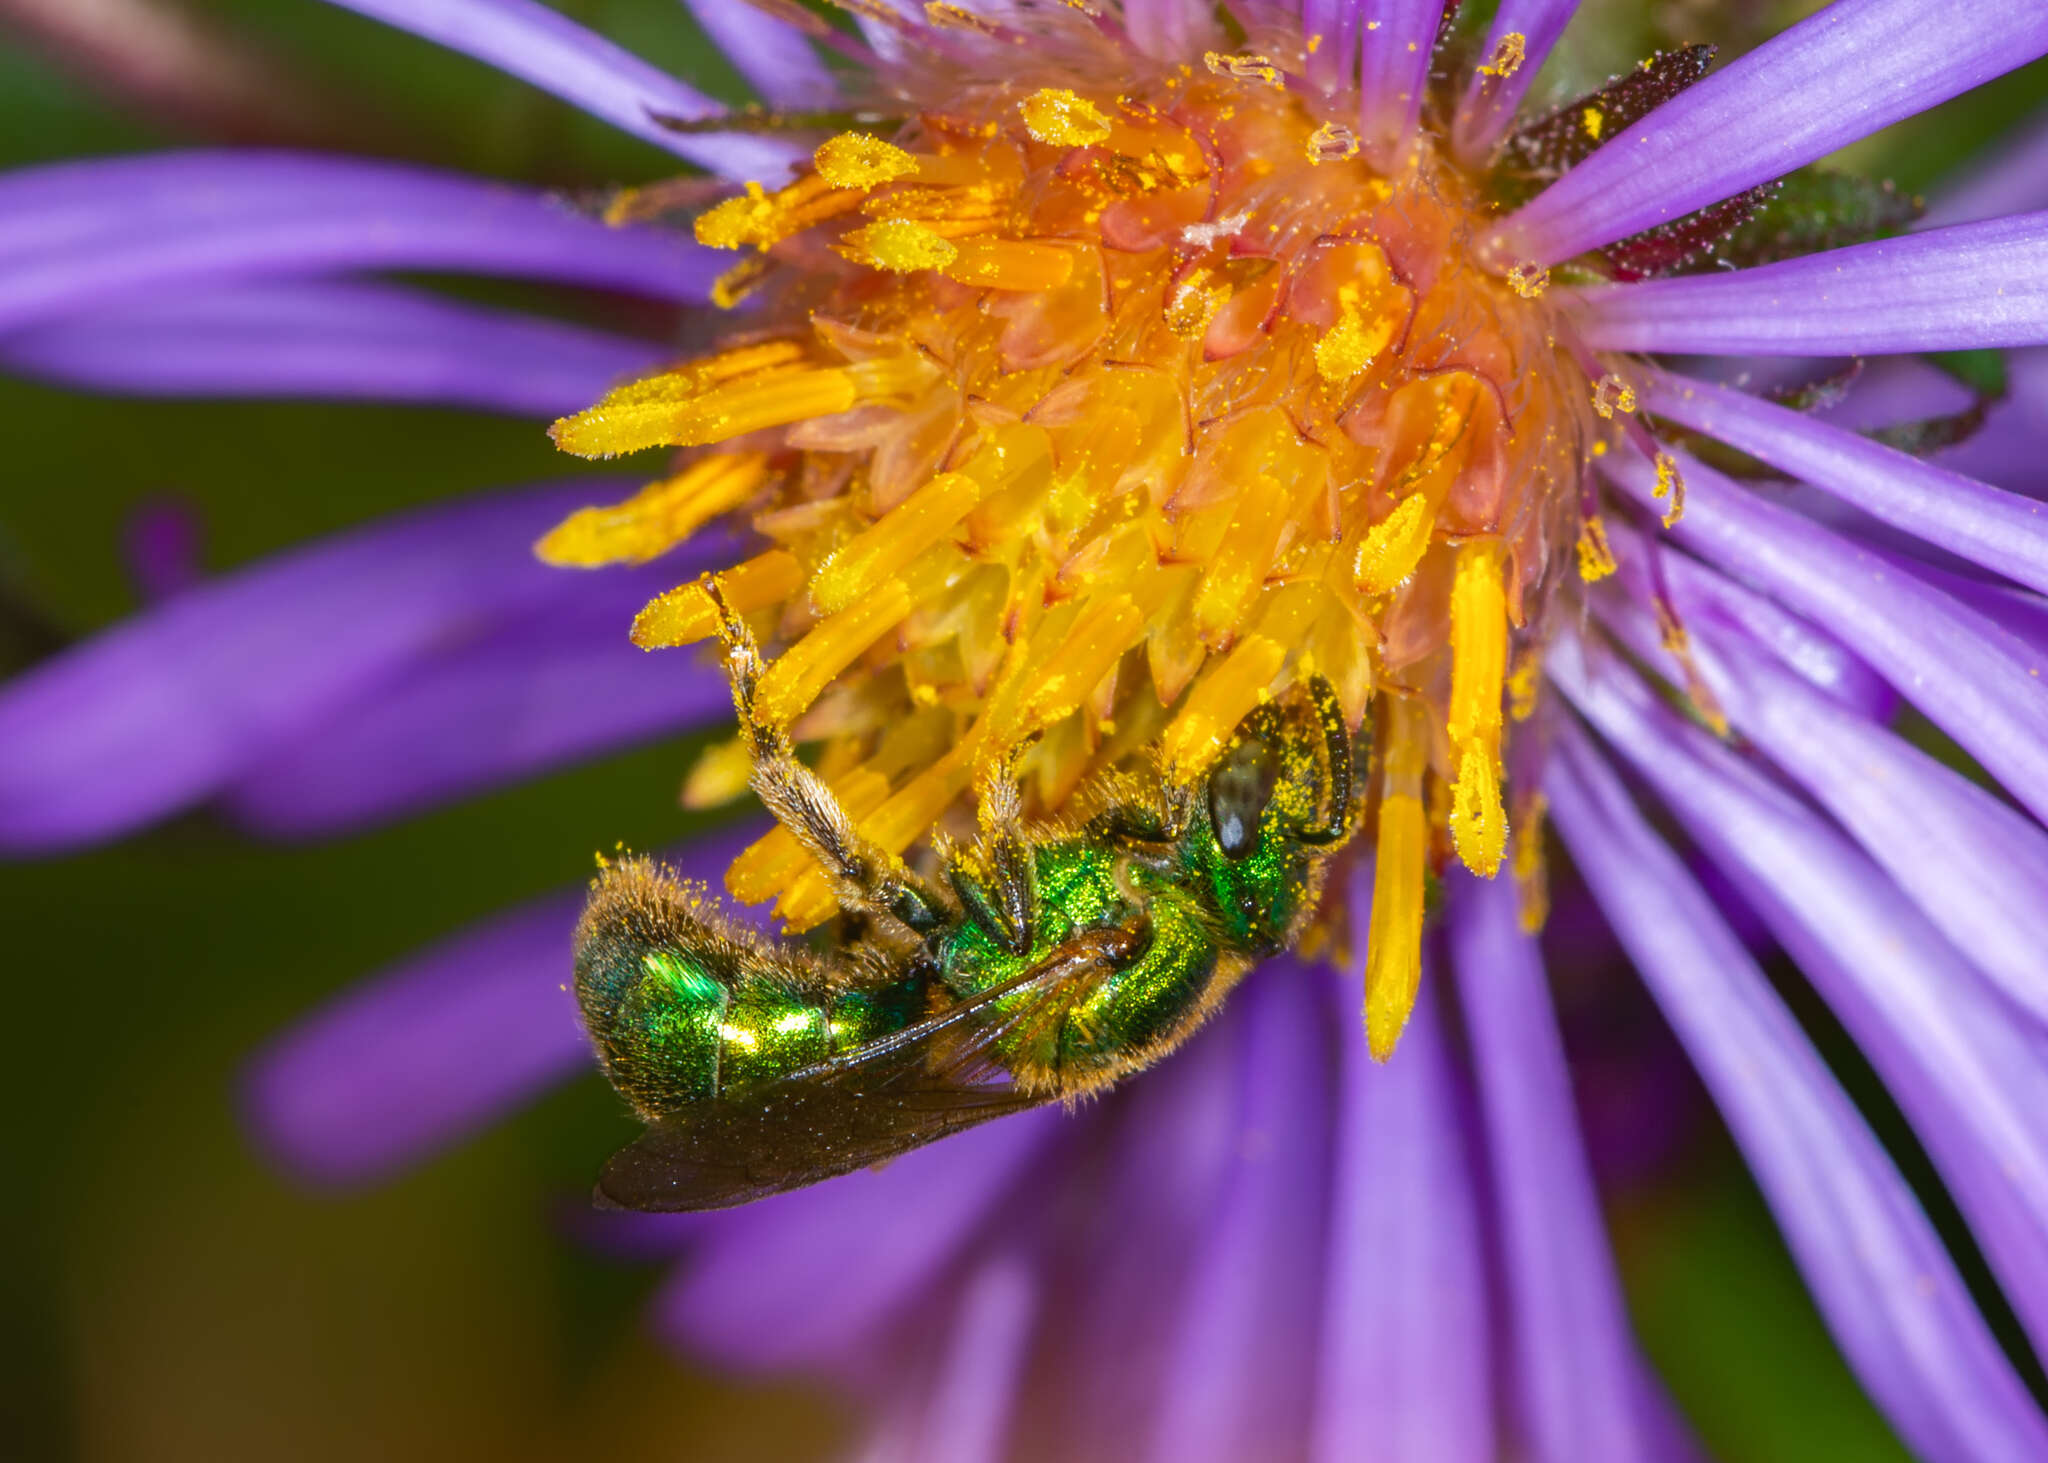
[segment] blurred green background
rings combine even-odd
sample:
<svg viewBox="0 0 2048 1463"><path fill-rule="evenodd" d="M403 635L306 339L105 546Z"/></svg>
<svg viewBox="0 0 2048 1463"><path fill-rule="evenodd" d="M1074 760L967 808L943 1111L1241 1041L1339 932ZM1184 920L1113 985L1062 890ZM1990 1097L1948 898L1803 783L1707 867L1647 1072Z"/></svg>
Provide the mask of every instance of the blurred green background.
<svg viewBox="0 0 2048 1463"><path fill-rule="evenodd" d="M796 1387L743 1386L692 1371L646 1339L637 1312L654 1274L591 1258L564 1236L559 1217L624 1130L613 1097L593 1077L417 1173L358 1197L305 1195L263 1167L235 1127L231 1089L241 1060L266 1035L367 972L492 911L583 878L592 848L667 843L681 826L673 795L693 749L669 743L563 773L370 834L308 848L256 845L200 815L91 855L0 869L11 1052L1 1066L0 1456L105 1460L602 1456L736 1460L825 1456L845 1434L842 1406ZM138 506L168 500L196 513L213 573L403 506L564 471L535 423L430 410L106 400L0 380L8 449L0 484L0 590L11 609L0 672L136 608L119 544ZM512 80L315 0L213 0L184 10L256 65L248 95L189 97L106 81L123 68L49 43L66 0L0 2L0 166L228 139L347 147L565 187L661 177L666 159ZM1699 1432L1727 1462L1902 1457L1836 1358L1741 1165L1710 1122L1649 1189L1617 1196L1611 1215L1643 1338ZM2048 91L2038 66L1857 149L1859 165L1919 190L1990 143ZM1730 39L1788 13L1768 6L1611 4L1590 15L1581 69L1594 81L1670 39ZM741 93L672 0L562 0L560 7L721 96ZM1914 1175L1926 1168L1871 1081L1808 1003L1801 1006Z"/></svg>

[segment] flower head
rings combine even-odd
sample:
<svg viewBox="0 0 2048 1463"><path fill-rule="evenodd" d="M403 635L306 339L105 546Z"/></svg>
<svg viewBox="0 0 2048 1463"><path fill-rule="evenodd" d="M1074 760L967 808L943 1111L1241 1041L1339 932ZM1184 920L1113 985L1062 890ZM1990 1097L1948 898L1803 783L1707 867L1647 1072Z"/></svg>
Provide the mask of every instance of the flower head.
<svg viewBox="0 0 2048 1463"><path fill-rule="evenodd" d="M774 657L757 691L768 722L818 746L818 771L869 841L915 864L961 827L987 769L1016 769L1036 814L1057 815L1104 769L1191 782L1256 706L1320 676L1373 748L1360 838L1304 948L1257 971L1220 1028L1088 1113L1027 1115L750 1211L622 1227L615 1242L692 1249L660 1308L666 1329L733 1363L832 1370L882 1397L877 1447L976 1457L1015 1437L1057 1456L1346 1456L1370 1435L1388 1457L1688 1457L1623 1323L1534 942L1549 901L1548 826L1723 1110L1844 1353L1911 1447L1932 1459L2042 1456L2048 1429L1909 1189L1692 867L1707 864L1828 1002L1912 1122L2032 1340L2048 1343L2043 944L2048 942L2048 539L2033 499L1922 455L1968 424L1897 431L1900 416L1991 416L1976 450L2009 472L2043 437L1909 377L1821 411L1827 382L1749 390L1772 358L1904 355L2048 343L2048 214L1952 215L1913 233L1891 198L1802 170L1839 147L2048 51L2048 19L1890 0L1842 0L1720 68L1683 49L1538 118L1520 107L1572 6L1507 0L1483 33L1436 4L855 6L859 34L702 5L791 126L735 132L694 93L525 0L356 4L525 74L732 180L626 191L595 220L507 190L365 165L254 155L80 165L0 181L0 204L49 230L0 263L0 355L18 368L131 389L405 391L557 413L556 445L585 457L679 448L655 481L444 510L206 588L22 678L0 702L0 831L22 848L103 836L207 796L271 828L327 828L709 714L723 694L710 670L611 655L693 643L734 605ZM518 916L351 997L267 1054L252 1083L258 1126L302 1169L354 1179L414 1156L588 1059L563 996L568 906ZM536 275L712 303L711 344L680 361L595 333L327 276L388 266ZM830 889L786 830L750 830L691 858L801 931L835 914ZM1902 696L2006 795L1954 771L1890 725ZM538 686L537 664L565 677L523 739L492 713ZM737 795L747 761L718 752L690 780L699 805ZM325 608L328 655L259 630ZM1358 997L1314 961L1362 974L1372 1066L1345 1010ZM813 46L859 63L839 93ZM1039 1421L1041 1395L1072 1406L1072 1432ZM696 241L647 225L683 205Z"/></svg>

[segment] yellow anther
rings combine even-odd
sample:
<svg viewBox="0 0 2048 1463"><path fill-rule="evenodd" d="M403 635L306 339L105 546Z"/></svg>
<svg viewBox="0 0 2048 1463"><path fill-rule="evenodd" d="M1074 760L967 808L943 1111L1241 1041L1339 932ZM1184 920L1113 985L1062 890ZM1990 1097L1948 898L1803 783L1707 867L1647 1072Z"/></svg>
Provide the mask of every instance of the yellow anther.
<svg viewBox="0 0 2048 1463"><path fill-rule="evenodd" d="M949 534L979 501L983 485L963 473L951 472L938 474L883 517L831 554L811 582L811 602L820 613L831 614L846 608L899 572L917 556Z"/></svg>
<svg viewBox="0 0 2048 1463"><path fill-rule="evenodd" d="M586 568L647 561L676 546L713 517L736 508L750 498L766 476L766 457L759 453L713 455L701 460L674 477L650 484L624 502L607 508L589 507L577 510L535 544L536 556L553 566Z"/></svg>
<svg viewBox="0 0 2048 1463"><path fill-rule="evenodd" d="M1354 579L1361 593L1372 596L1388 593L1413 573L1430 541L1434 521L1425 493L1415 492L1400 502L1388 517L1369 531L1359 550L1354 566Z"/></svg>
<svg viewBox="0 0 2048 1463"><path fill-rule="evenodd" d="M1617 413L1631 414L1637 409L1637 397L1632 388L1614 374L1602 375L1593 390L1592 403L1595 412L1603 419L1611 420Z"/></svg>
<svg viewBox="0 0 2048 1463"><path fill-rule="evenodd" d="M1090 102L1070 90L1058 88L1042 88L1018 104L1026 130L1038 141L1049 145L1072 147L1088 146L1104 141L1110 135L1111 127L1107 117Z"/></svg>
<svg viewBox="0 0 2048 1463"><path fill-rule="evenodd" d="M1539 934L1547 920L1550 904L1544 841L1544 829L1547 817L1547 800L1540 790L1534 790L1517 800L1512 872L1517 884L1519 925L1526 934Z"/></svg>
<svg viewBox="0 0 2048 1463"><path fill-rule="evenodd" d="M1594 583L1615 572L1618 566L1607 536L1603 522L1597 514L1590 514L1582 520L1576 546L1580 578L1587 583Z"/></svg>
<svg viewBox="0 0 2048 1463"><path fill-rule="evenodd" d="M917 160L908 152L884 140L863 133L848 133L831 138L815 150L814 163L820 176L836 188L865 189L912 175L918 170Z"/></svg>
<svg viewBox="0 0 2048 1463"><path fill-rule="evenodd" d="M1376 832L1376 861L1365 974L1365 1018L1370 1054L1381 1063L1391 1058L1419 990L1428 834L1421 786L1428 759L1429 732L1422 703L1399 696L1390 701L1382 763L1381 793Z"/></svg>
<svg viewBox="0 0 2048 1463"><path fill-rule="evenodd" d="M1162 740L1163 760L1169 780L1185 785L1201 775L1221 751L1243 718L1267 696L1285 661L1288 648L1263 634L1249 634L1193 687Z"/></svg>
<svg viewBox="0 0 2048 1463"><path fill-rule="evenodd" d="M1604 126L1604 114L1599 108L1590 106L1583 110L1581 120L1583 129L1588 138L1596 141L1601 137Z"/></svg>
<svg viewBox="0 0 2048 1463"><path fill-rule="evenodd" d="M1534 713L1540 681L1541 660L1540 653L1532 646L1527 646L1517 653L1512 663L1507 684L1510 717L1517 722L1525 721Z"/></svg>
<svg viewBox="0 0 2048 1463"><path fill-rule="evenodd" d="M1522 32L1511 32L1501 38L1489 62L1476 68L1480 75L1503 79L1511 76L1519 69L1526 57L1527 37Z"/></svg>
<svg viewBox="0 0 2048 1463"><path fill-rule="evenodd" d="M781 236L775 227L781 209L757 182L748 182L742 195L725 200L698 217L693 227L698 243L712 248L735 249L751 244L764 248Z"/></svg>
<svg viewBox="0 0 2048 1463"><path fill-rule="evenodd" d="M920 357L909 354L829 367L785 367L738 375L706 384L702 372L684 371L631 384L607 395L594 408L554 423L549 433L559 449L583 457L606 457L656 446L699 445L722 441L760 429L843 412L863 401L900 395L932 380L932 368Z"/></svg>
<svg viewBox="0 0 2048 1463"><path fill-rule="evenodd" d="M678 647L702 640L715 633L720 622L717 608L700 580L672 588L648 603L637 615L631 630L631 641L642 650ZM785 550L771 550L715 576L726 602L740 613L749 613L783 601L801 589L805 577L797 559Z"/></svg>
<svg viewBox="0 0 2048 1463"><path fill-rule="evenodd" d="M1534 299L1542 296L1550 283L1550 270L1530 264L1523 263L1512 266L1506 276L1507 282L1519 297L1526 299Z"/></svg>
<svg viewBox="0 0 2048 1463"><path fill-rule="evenodd" d="M711 302L720 309L732 309L750 293L767 274L768 260L760 255L752 255L720 274L713 282L710 292Z"/></svg>
<svg viewBox="0 0 2048 1463"><path fill-rule="evenodd" d="M870 267L896 273L910 273L930 269L942 269L958 258L959 250L956 245L925 224L910 219L882 219L847 234L836 250L844 257Z"/></svg>
<svg viewBox="0 0 2048 1463"><path fill-rule="evenodd" d="M1308 160L1314 165L1343 161L1356 156L1360 149L1360 140L1354 131L1340 124L1326 122L1318 126L1309 136L1305 149Z"/></svg>
<svg viewBox="0 0 2048 1463"><path fill-rule="evenodd" d="M1675 526L1683 516L1685 501L1685 482L1675 459L1668 454L1658 453L1655 458L1656 480L1652 496L1658 500L1670 499L1661 522L1667 529Z"/></svg>
<svg viewBox="0 0 2048 1463"><path fill-rule="evenodd" d="M748 788L753 762L751 751L743 739L735 737L718 741L703 750L686 775L681 794L681 806L692 811L701 811L724 806L744 794Z"/></svg>
<svg viewBox="0 0 2048 1463"><path fill-rule="evenodd" d="M1208 51L1204 55L1204 64L1212 74L1228 76L1234 79L1259 81L1267 85L1278 86L1282 84L1282 74L1279 67L1267 57L1252 53L1237 55Z"/></svg>
<svg viewBox="0 0 2048 1463"><path fill-rule="evenodd" d="M1447 731L1459 761L1451 831L1461 860L1474 872L1490 878L1498 869L1505 848L1506 820L1501 798L1502 691L1506 675L1508 624L1500 545L1493 540L1473 540L1459 548L1451 598L1452 673Z"/></svg>
<svg viewBox="0 0 2048 1463"><path fill-rule="evenodd" d="M1348 281L1338 291L1340 318L1315 344L1314 353L1318 373L1325 382L1337 386L1364 371L1391 340L1398 320L1398 313L1384 309L1369 319L1361 305L1359 288Z"/></svg>

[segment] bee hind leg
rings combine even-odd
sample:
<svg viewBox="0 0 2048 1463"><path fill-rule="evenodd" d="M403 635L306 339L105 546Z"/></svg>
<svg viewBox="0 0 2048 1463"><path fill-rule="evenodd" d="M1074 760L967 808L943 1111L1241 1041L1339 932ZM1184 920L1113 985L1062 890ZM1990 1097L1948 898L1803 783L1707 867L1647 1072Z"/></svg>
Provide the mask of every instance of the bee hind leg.
<svg viewBox="0 0 2048 1463"><path fill-rule="evenodd" d="M862 837L829 786L797 758L786 730L760 714L755 699L766 666L750 629L725 598L714 577L705 584L719 616L724 663L740 727L752 757L751 785L769 811L821 864L842 904L892 918L921 936L932 933L950 922L943 903L892 854Z"/></svg>

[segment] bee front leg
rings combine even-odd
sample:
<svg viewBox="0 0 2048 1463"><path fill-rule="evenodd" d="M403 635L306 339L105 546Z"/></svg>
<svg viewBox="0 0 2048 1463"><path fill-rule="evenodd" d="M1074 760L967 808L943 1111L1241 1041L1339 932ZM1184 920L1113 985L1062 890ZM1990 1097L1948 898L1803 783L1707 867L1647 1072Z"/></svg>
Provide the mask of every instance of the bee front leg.
<svg viewBox="0 0 2048 1463"><path fill-rule="evenodd" d="M751 786L774 817L815 857L827 874L842 905L891 918L922 937L947 926L951 917L941 900L889 852L861 836L828 785L798 759L786 731L757 713L756 696L765 665L750 629L725 598L714 577L705 586L718 612L725 667L740 727L752 757Z"/></svg>
<svg viewBox="0 0 2048 1463"><path fill-rule="evenodd" d="M1032 847L1023 825L1021 799L1014 771L1006 760L991 763L980 778L977 813L980 834L972 851L947 859L946 876L969 916L988 930L1007 953L1026 956L1034 945L1037 898Z"/></svg>

